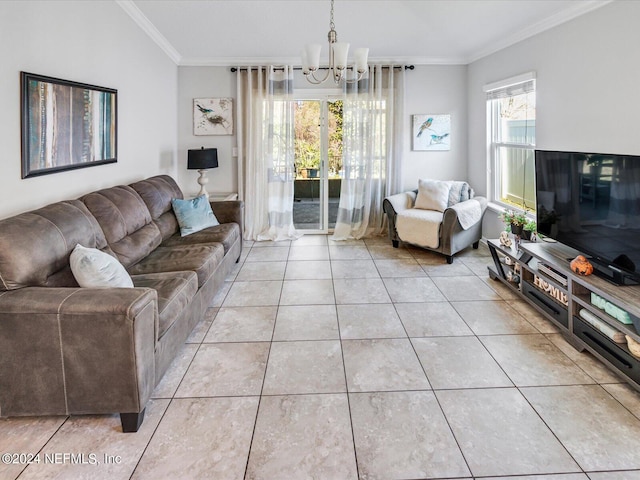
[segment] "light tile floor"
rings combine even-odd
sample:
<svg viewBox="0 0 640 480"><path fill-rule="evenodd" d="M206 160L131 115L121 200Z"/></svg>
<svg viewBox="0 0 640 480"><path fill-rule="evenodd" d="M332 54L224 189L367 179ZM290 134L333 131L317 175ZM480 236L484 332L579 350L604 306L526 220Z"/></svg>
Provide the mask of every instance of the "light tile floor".
<svg viewBox="0 0 640 480"><path fill-rule="evenodd" d="M324 236L306 236L294 242L246 244L239 263L159 385L150 401L142 428L135 434L121 434L118 415L2 419L0 423L0 453L58 454L58 462L26 465L0 464L0 479L257 479L272 480L423 479L640 480L640 396L590 355L578 352L565 341L556 328L500 284L488 278L486 266L491 262L486 247L463 252L448 266L442 256L411 248L393 249L385 238L337 243ZM85 464L73 464L64 454L85 454Z"/></svg>

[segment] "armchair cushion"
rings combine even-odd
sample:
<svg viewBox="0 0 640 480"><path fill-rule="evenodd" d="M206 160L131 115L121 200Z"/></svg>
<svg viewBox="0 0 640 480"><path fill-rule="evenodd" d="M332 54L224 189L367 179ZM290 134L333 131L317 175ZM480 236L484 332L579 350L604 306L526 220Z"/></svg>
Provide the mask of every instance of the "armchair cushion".
<svg viewBox="0 0 640 480"><path fill-rule="evenodd" d="M443 219L443 213L438 211L413 208L415 209L408 209L398 213L396 220L396 229L401 239L406 242L428 248L438 248L440 243L440 229Z"/></svg>
<svg viewBox="0 0 640 480"><path fill-rule="evenodd" d="M414 208L426 210L434 210L442 213L447 207L449 203L449 195L451 188L451 184L448 182L434 180L420 179L418 186L418 192L415 203Z"/></svg>
<svg viewBox="0 0 640 480"><path fill-rule="evenodd" d="M450 181L449 203L448 206L450 207L457 204L473 198L475 194L474 190L470 187L468 183L464 181Z"/></svg>

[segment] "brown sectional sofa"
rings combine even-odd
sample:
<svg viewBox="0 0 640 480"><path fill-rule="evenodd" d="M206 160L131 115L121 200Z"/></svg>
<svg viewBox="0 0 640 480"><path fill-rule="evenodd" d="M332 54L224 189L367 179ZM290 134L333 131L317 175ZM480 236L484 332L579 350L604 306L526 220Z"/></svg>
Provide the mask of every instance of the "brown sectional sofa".
<svg viewBox="0 0 640 480"><path fill-rule="evenodd" d="M171 204L172 198L183 198L182 192L170 176L157 176L126 186L118 186L90 193L79 199L59 202L0 221L0 416L92 414L120 414L123 432L137 431L143 419L145 406L155 387L220 288L241 254L243 203L238 201L210 202L220 224L182 238ZM76 244L99 249L116 257L132 277L134 288L79 288L69 267L69 257Z"/></svg>

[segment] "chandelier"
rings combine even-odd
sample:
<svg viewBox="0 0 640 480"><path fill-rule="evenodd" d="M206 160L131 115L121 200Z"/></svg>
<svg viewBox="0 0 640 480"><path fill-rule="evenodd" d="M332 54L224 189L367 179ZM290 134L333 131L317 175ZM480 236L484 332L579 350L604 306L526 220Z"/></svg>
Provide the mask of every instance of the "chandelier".
<svg viewBox="0 0 640 480"><path fill-rule="evenodd" d="M359 48L354 50L355 64L353 67L347 65L347 60L349 47L349 43L338 42L334 21L334 0L331 0L330 21L330 30L328 34L329 50L329 67L323 78L316 77L316 73L319 69L321 48L321 44L308 44L302 52L302 71L308 81L313 84L320 84L324 82L332 75L335 83L338 84L342 81L349 83L353 83L359 81L367 69L367 64L368 48ZM351 68L354 72L353 78L347 79L347 70Z"/></svg>

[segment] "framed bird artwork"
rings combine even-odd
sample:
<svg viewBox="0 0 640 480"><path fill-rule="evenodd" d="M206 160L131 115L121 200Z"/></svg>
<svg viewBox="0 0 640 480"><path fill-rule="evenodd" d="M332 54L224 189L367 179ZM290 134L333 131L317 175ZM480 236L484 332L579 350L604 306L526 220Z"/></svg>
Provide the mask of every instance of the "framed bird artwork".
<svg viewBox="0 0 640 480"><path fill-rule="evenodd" d="M412 151L443 151L450 150L451 115L447 114L417 114L412 116Z"/></svg>
<svg viewBox="0 0 640 480"><path fill-rule="evenodd" d="M233 135L233 102L232 98L197 98L193 100L193 115L194 135Z"/></svg>

